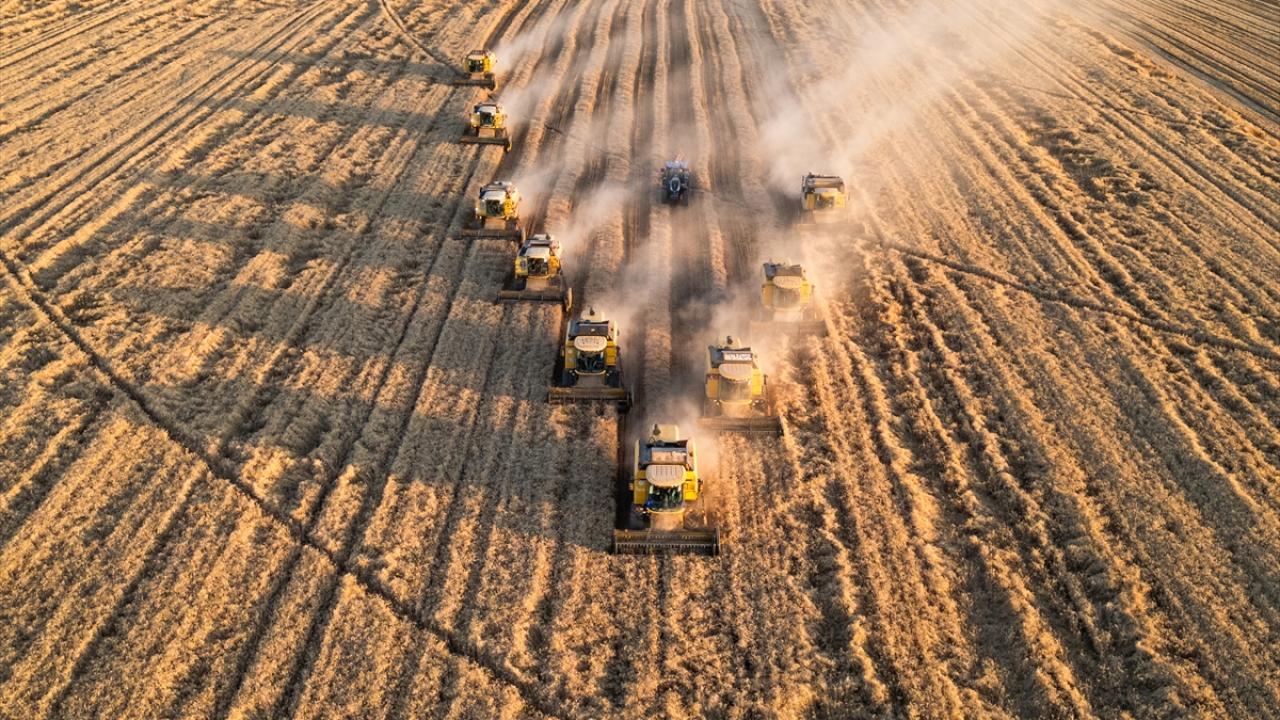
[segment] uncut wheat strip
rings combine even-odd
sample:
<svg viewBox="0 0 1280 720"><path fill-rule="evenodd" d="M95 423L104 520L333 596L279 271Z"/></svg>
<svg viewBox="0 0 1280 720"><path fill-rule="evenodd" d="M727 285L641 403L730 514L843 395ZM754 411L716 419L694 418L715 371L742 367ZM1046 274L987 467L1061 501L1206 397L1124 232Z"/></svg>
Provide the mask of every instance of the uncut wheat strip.
<svg viewBox="0 0 1280 720"><path fill-rule="evenodd" d="M130 299L139 320L111 317L111 321L143 324L165 318L162 302L150 307L145 303L153 293L161 302L166 299L163 293L148 292L148 288L170 285L186 264L198 262L203 249L200 245L180 245L182 252L168 252L168 242L144 239L140 244L127 243L107 257L100 271L105 277L76 277L77 284L86 286L78 292L98 293L108 297L116 295ZM204 273L209 296L228 286L227 293L258 301L254 309L260 327L269 309L260 306L274 298L274 292L263 298L257 288L269 282L255 283L253 273L286 270L290 262L302 266L306 258L300 255L322 253L316 242L326 239L325 231L282 230L278 233L270 233L256 253L260 261L255 268L251 260L246 271L220 262L209 272ZM145 365L156 365L159 376L164 377L175 363L189 360L177 354L190 355L193 347L209 350L207 341L198 334L206 326L243 327L248 321L235 314L236 305L216 296L206 300L206 313L190 322L195 325L194 332L177 348L163 342L158 348L146 343L128 343L120 349ZM311 187L299 182L297 205L286 217L315 224L320 212L344 213L352 199L351 195L341 201L337 197L343 187L353 183L356 174L368 174L350 162L330 162L330 174ZM313 300L315 292L306 282L287 279L298 306ZM351 243L349 225L364 221L358 218L350 223L340 217L332 222L339 227L333 234L335 241ZM325 145L314 162L318 170L334 145ZM199 297L200 286L193 283L178 285L185 292ZM100 331L121 335L120 329L107 324ZM282 328L273 335L283 339L288 333ZM143 281L149 273L155 276L151 285ZM350 153L339 149L335 161ZM283 253L292 252L299 255L298 261ZM322 270L335 266L315 263ZM337 143L342 136L338 133L331 142ZM148 379L140 369L140 379ZM275 281L287 280L277 275Z"/></svg>
<svg viewBox="0 0 1280 720"><path fill-rule="evenodd" d="M229 251L233 256L251 257L274 237L267 226L270 212L281 223L277 233L293 225L300 236L317 223L316 210L290 205L290 194L304 191L326 154L357 130L349 122L343 123L339 98L362 85L347 80L337 86L327 76L325 49L332 49L338 41L325 37L328 44L315 50L313 64L281 66L260 90L258 101L235 100L239 108L203 125L166 160L165 166L123 192L107 211L78 227L30 263L43 287L52 287L64 277L77 278L95 273L97 264L81 263L86 255L104 255L104 270L127 273L132 265L154 266L153 251L190 235L187 227L202 229L205 237L191 243L190 249L206 249L218 258ZM231 183L249 181L260 175L261 192ZM239 207L226 207L211 197L221 191ZM313 136L315 143L301 144L297 138ZM294 259L300 252L281 254L290 261ZM299 172L296 180L288 175L290 168ZM262 205L251 210L246 206L256 201ZM137 232L142 226L154 232ZM302 135L277 134L303 131ZM239 161L226 161L239 154ZM210 269L223 270L221 263ZM266 240L258 243L265 230Z"/></svg>
<svg viewBox="0 0 1280 720"><path fill-rule="evenodd" d="M330 383L321 380L327 360L337 359L335 371L343 374L352 360L372 356L380 360L381 347L366 345L375 335L363 335L346 339L368 306L350 284L349 271L369 268L369 255L382 250L381 234L374 234L374 222L422 146L413 127L373 142L357 134L351 142L357 153L350 163L330 162L322 187L346 188L358 178L385 178L346 195L345 201L333 196L328 210L348 219L338 223L340 228L333 239L345 243L346 248L334 243L335 265L316 290L308 290L305 276L292 281L288 291L323 300L308 309L309 327L299 327L292 318L285 318L286 324L265 324L266 336L281 339L263 344L269 349L279 341L285 354L282 365L268 359L264 368L250 376L250 393L242 394L229 421L220 432L225 444L246 428L254 429L248 442L272 446L274 432L302 434L300 441L310 445L307 414L297 419L304 425L298 431L288 427L262 427L259 413L273 404L274 399L284 392L286 400L316 394L324 405L343 396L348 381L340 378ZM235 356L231 354L220 360L232 385L244 370L255 365L251 346ZM396 308L389 308L381 314L384 343L398 337ZM324 353L298 352L299 347L325 349ZM287 376L272 388L269 378ZM327 386L334 388L333 394L319 392ZM275 308L265 310L275 315L285 315ZM382 370L373 368L374 377L382 377ZM276 302L288 308L287 299ZM364 331L373 330L366 321ZM232 317L243 312L238 307Z"/></svg>
<svg viewBox="0 0 1280 720"><path fill-rule="evenodd" d="M293 658L298 646L305 642L310 620L319 609L324 589L332 579L334 569L321 554L303 545L296 545L294 551L300 554L299 558L286 560L286 565L291 568L273 597L268 597L262 605L262 613L253 620L253 635L246 643L246 651L239 654L236 669L214 700L209 715L216 717L239 718L263 717L279 704L291 674Z"/></svg>
<svg viewBox="0 0 1280 720"><path fill-rule="evenodd" d="M0 487L0 549L6 544L47 497L70 463L76 461L100 429L107 400L98 388L71 380L80 368L56 358L46 365L21 371L37 386L23 389L22 405L8 407L9 427L0 433L0 475L4 480Z"/></svg>
<svg viewBox="0 0 1280 720"><path fill-rule="evenodd" d="M158 66L176 62L181 56L177 49L186 46L193 56L202 55L225 35L244 25L243 18L231 18L201 10L174 20L172 6L156 5L152 15L123 29L112 32L109 38L91 41L82 37L68 55L61 58L48 57L50 65L28 75L8 95L11 109L0 132L0 143L20 141L28 154L42 145L30 142L33 136L45 135L45 143L54 144L60 138L47 132L48 120L71 107L94 108L94 112L107 114L135 101L132 95L120 92L144 93L156 90L155 85L148 86L145 81L155 75L173 77ZM103 96L115 96L114 104L103 101ZM44 152L37 161L45 161Z"/></svg>
<svg viewBox="0 0 1280 720"><path fill-rule="evenodd" d="M400 350L417 304L429 286L421 281L419 263L433 260L443 236L436 233L424 240L418 236L423 221L394 219L380 220L378 208L393 204L395 195L414 196L416 192L399 186L407 177L432 185L431 193L454 194L465 184L470 158L445 152L426 154L407 130L401 143L387 154L389 162L380 162L375 175L386 177L385 198L370 198L375 205L368 213L368 225L361 235L369 239L352 258L351 270L334 285L335 301L319 314L312 330L298 340L304 349L289 380L282 383L278 393L254 400L262 415L243 424L253 432L233 442L265 481L274 474L286 482L317 483L319 487L300 498L299 511L306 517L318 516L330 486L349 467L355 447L373 413L380 411L382 389L402 359ZM437 136L450 134L453 128L447 125L432 132Z"/></svg>
<svg viewBox="0 0 1280 720"><path fill-rule="evenodd" d="M156 239L145 234L139 239L125 233L126 243L112 242L108 232L137 231L135 217L171 217L197 201L208 209L210 190L231 179L225 177L235 165L240 170L255 168L266 174L265 162L282 154L270 138L291 122L317 126L333 135L346 128L326 122L336 117L336 107L317 113L318 117L308 118L312 97L338 90L320 67L328 52L344 41L325 34L321 39L303 46L311 62L279 65L255 91L251 101L246 98L229 101L229 111L198 127L189 139L165 157L163 165L142 182L136 183L111 204L110 210L91 219L31 262L47 287L69 270L80 273L93 272L81 266L66 268L59 264L73 262L86 254L120 254L124 263L136 264ZM341 21L336 38L343 38L346 31L354 31L363 20L353 14ZM308 171L309 149L327 147L321 143L296 149L298 157L289 157ZM330 95L330 106L341 94ZM239 154L239 159L228 163L227 158Z"/></svg>

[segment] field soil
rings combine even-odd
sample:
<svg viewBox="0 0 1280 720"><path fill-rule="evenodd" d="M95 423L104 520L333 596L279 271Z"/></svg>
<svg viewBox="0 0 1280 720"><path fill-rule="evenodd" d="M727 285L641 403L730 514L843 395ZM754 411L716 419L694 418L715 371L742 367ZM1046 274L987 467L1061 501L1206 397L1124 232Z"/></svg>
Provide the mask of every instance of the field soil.
<svg viewBox="0 0 1280 720"><path fill-rule="evenodd" d="M439 718L1280 717L1280 9L1265 0L995 0L584 0L118 0L0 1L0 718ZM619 448L658 419L695 431L706 344L729 333L755 343L779 396L783 437L697 436L726 535L722 558L610 556ZM579 308L600 308L622 323L624 370L639 402L624 420L607 408L546 403L564 312L554 304L495 304L515 249L510 241L462 237L478 187L497 177L519 184L524 226L559 237ZM819 288L826 336L790 339L749 331L766 258L804 260ZM514 149L457 144L468 112L488 91L451 85L460 57L476 46L498 50L498 97L512 114ZM791 225L802 173L843 174L857 225L801 232ZM659 203L656 169L681 154L697 174L689 208Z"/></svg>

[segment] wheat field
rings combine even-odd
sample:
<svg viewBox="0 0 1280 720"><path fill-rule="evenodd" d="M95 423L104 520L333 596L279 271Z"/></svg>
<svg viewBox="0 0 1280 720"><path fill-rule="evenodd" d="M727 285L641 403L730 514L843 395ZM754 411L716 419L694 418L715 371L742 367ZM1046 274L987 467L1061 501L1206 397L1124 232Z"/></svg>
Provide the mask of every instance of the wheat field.
<svg viewBox="0 0 1280 720"><path fill-rule="evenodd" d="M0 0L0 718L862 718L1280 718L1280 10L1268 0L866 0L831 4L793 0ZM700 436L726 537L721 558L610 556L619 447L656 419L695 426L707 342L746 331L766 258L804 260L823 300L826 337L753 337L780 396L782 437ZM576 299L616 317L637 405L625 419L606 408L546 403L564 314L559 306L493 302L514 255L511 241L461 237L477 188L496 177L519 185L525 226L561 239ZM515 121L513 151L457 143L469 110L487 91L449 83L461 56L479 46L499 53L497 96ZM862 230L798 234L790 223L802 173L843 174ZM688 209L657 202L656 168L678 154L694 167L697 193Z"/></svg>

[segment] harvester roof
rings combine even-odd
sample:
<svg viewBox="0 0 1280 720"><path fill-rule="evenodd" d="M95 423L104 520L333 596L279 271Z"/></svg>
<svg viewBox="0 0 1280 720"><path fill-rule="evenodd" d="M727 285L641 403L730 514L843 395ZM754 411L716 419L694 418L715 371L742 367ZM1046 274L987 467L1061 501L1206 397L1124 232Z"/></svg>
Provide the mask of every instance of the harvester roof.
<svg viewBox="0 0 1280 720"><path fill-rule="evenodd" d="M804 177L804 187L807 189L834 189L843 191L846 186L842 178L838 176L832 176L809 174Z"/></svg>

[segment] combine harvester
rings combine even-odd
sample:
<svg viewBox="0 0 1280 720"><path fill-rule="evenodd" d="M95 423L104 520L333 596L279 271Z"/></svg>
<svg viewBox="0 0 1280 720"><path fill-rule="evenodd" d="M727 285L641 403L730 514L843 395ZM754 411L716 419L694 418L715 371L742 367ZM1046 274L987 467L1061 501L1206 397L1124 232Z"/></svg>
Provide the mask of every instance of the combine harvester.
<svg viewBox="0 0 1280 720"><path fill-rule="evenodd" d="M463 61L463 76L451 82L456 86L478 86L496 90L496 78L495 74L496 62L496 54L490 50L483 49L470 51Z"/></svg>
<svg viewBox="0 0 1280 720"><path fill-rule="evenodd" d="M704 479L700 473L694 439L682 437L678 426L655 424L646 439L636 439L633 449L630 478L628 483L629 509L622 527L615 529L613 539L613 553L628 555L691 554L714 556L720 555L720 531L710 513L710 501L704 491Z"/></svg>
<svg viewBox="0 0 1280 720"><path fill-rule="evenodd" d="M519 211L520 193L513 183L503 181L494 181L481 188L475 207L473 221L461 231L463 237L511 239L522 243L525 237L524 232L519 223Z"/></svg>
<svg viewBox="0 0 1280 720"><path fill-rule="evenodd" d="M782 334L797 337L813 335L826 336L826 325L821 317L817 303L815 286L808 279L802 265L785 261L771 261L763 264L763 280L761 294L761 305L751 326L752 335L758 337L770 334Z"/></svg>
<svg viewBox="0 0 1280 720"><path fill-rule="evenodd" d="M572 305L572 292L565 280L560 258L561 245L548 234L534 234L523 243L514 261L514 268L498 295L498 301L559 302L568 311Z"/></svg>
<svg viewBox="0 0 1280 720"><path fill-rule="evenodd" d="M512 148L512 141L507 126L507 116L502 106L492 100L475 105L471 114L468 127L458 142L465 144L477 144L500 145L504 147L504 152L509 152Z"/></svg>
<svg viewBox="0 0 1280 720"><path fill-rule="evenodd" d="M781 435L783 430L780 419L775 410L775 399L767 378L758 365L756 355L750 347L736 343L733 337L727 337L724 343L708 346L703 413L698 426L712 431L751 434Z"/></svg>
<svg viewBox="0 0 1280 720"><path fill-rule="evenodd" d="M692 190L692 175L687 162L679 158L666 162L660 173L660 191L662 201L669 204L680 204L688 207Z"/></svg>
<svg viewBox="0 0 1280 720"><path fill-rule="evenodd" d="M845 181L837 176L824 176L810 173L803 177L801 192L801 201L798 224L802 226L823 225L841 225L849 222Z"/></svg>
<svg viewBox="0 0 1280 720"><path fill-rule="evenodd" d="M625 412L630 408L630 394L623 384L618 343L619 334L616 324L591 307L582 317L568 321L564 342L558 357L556 377L557 384L549 389L549 401L553 404L606 401L615 403L620 411Z"/></svg>

